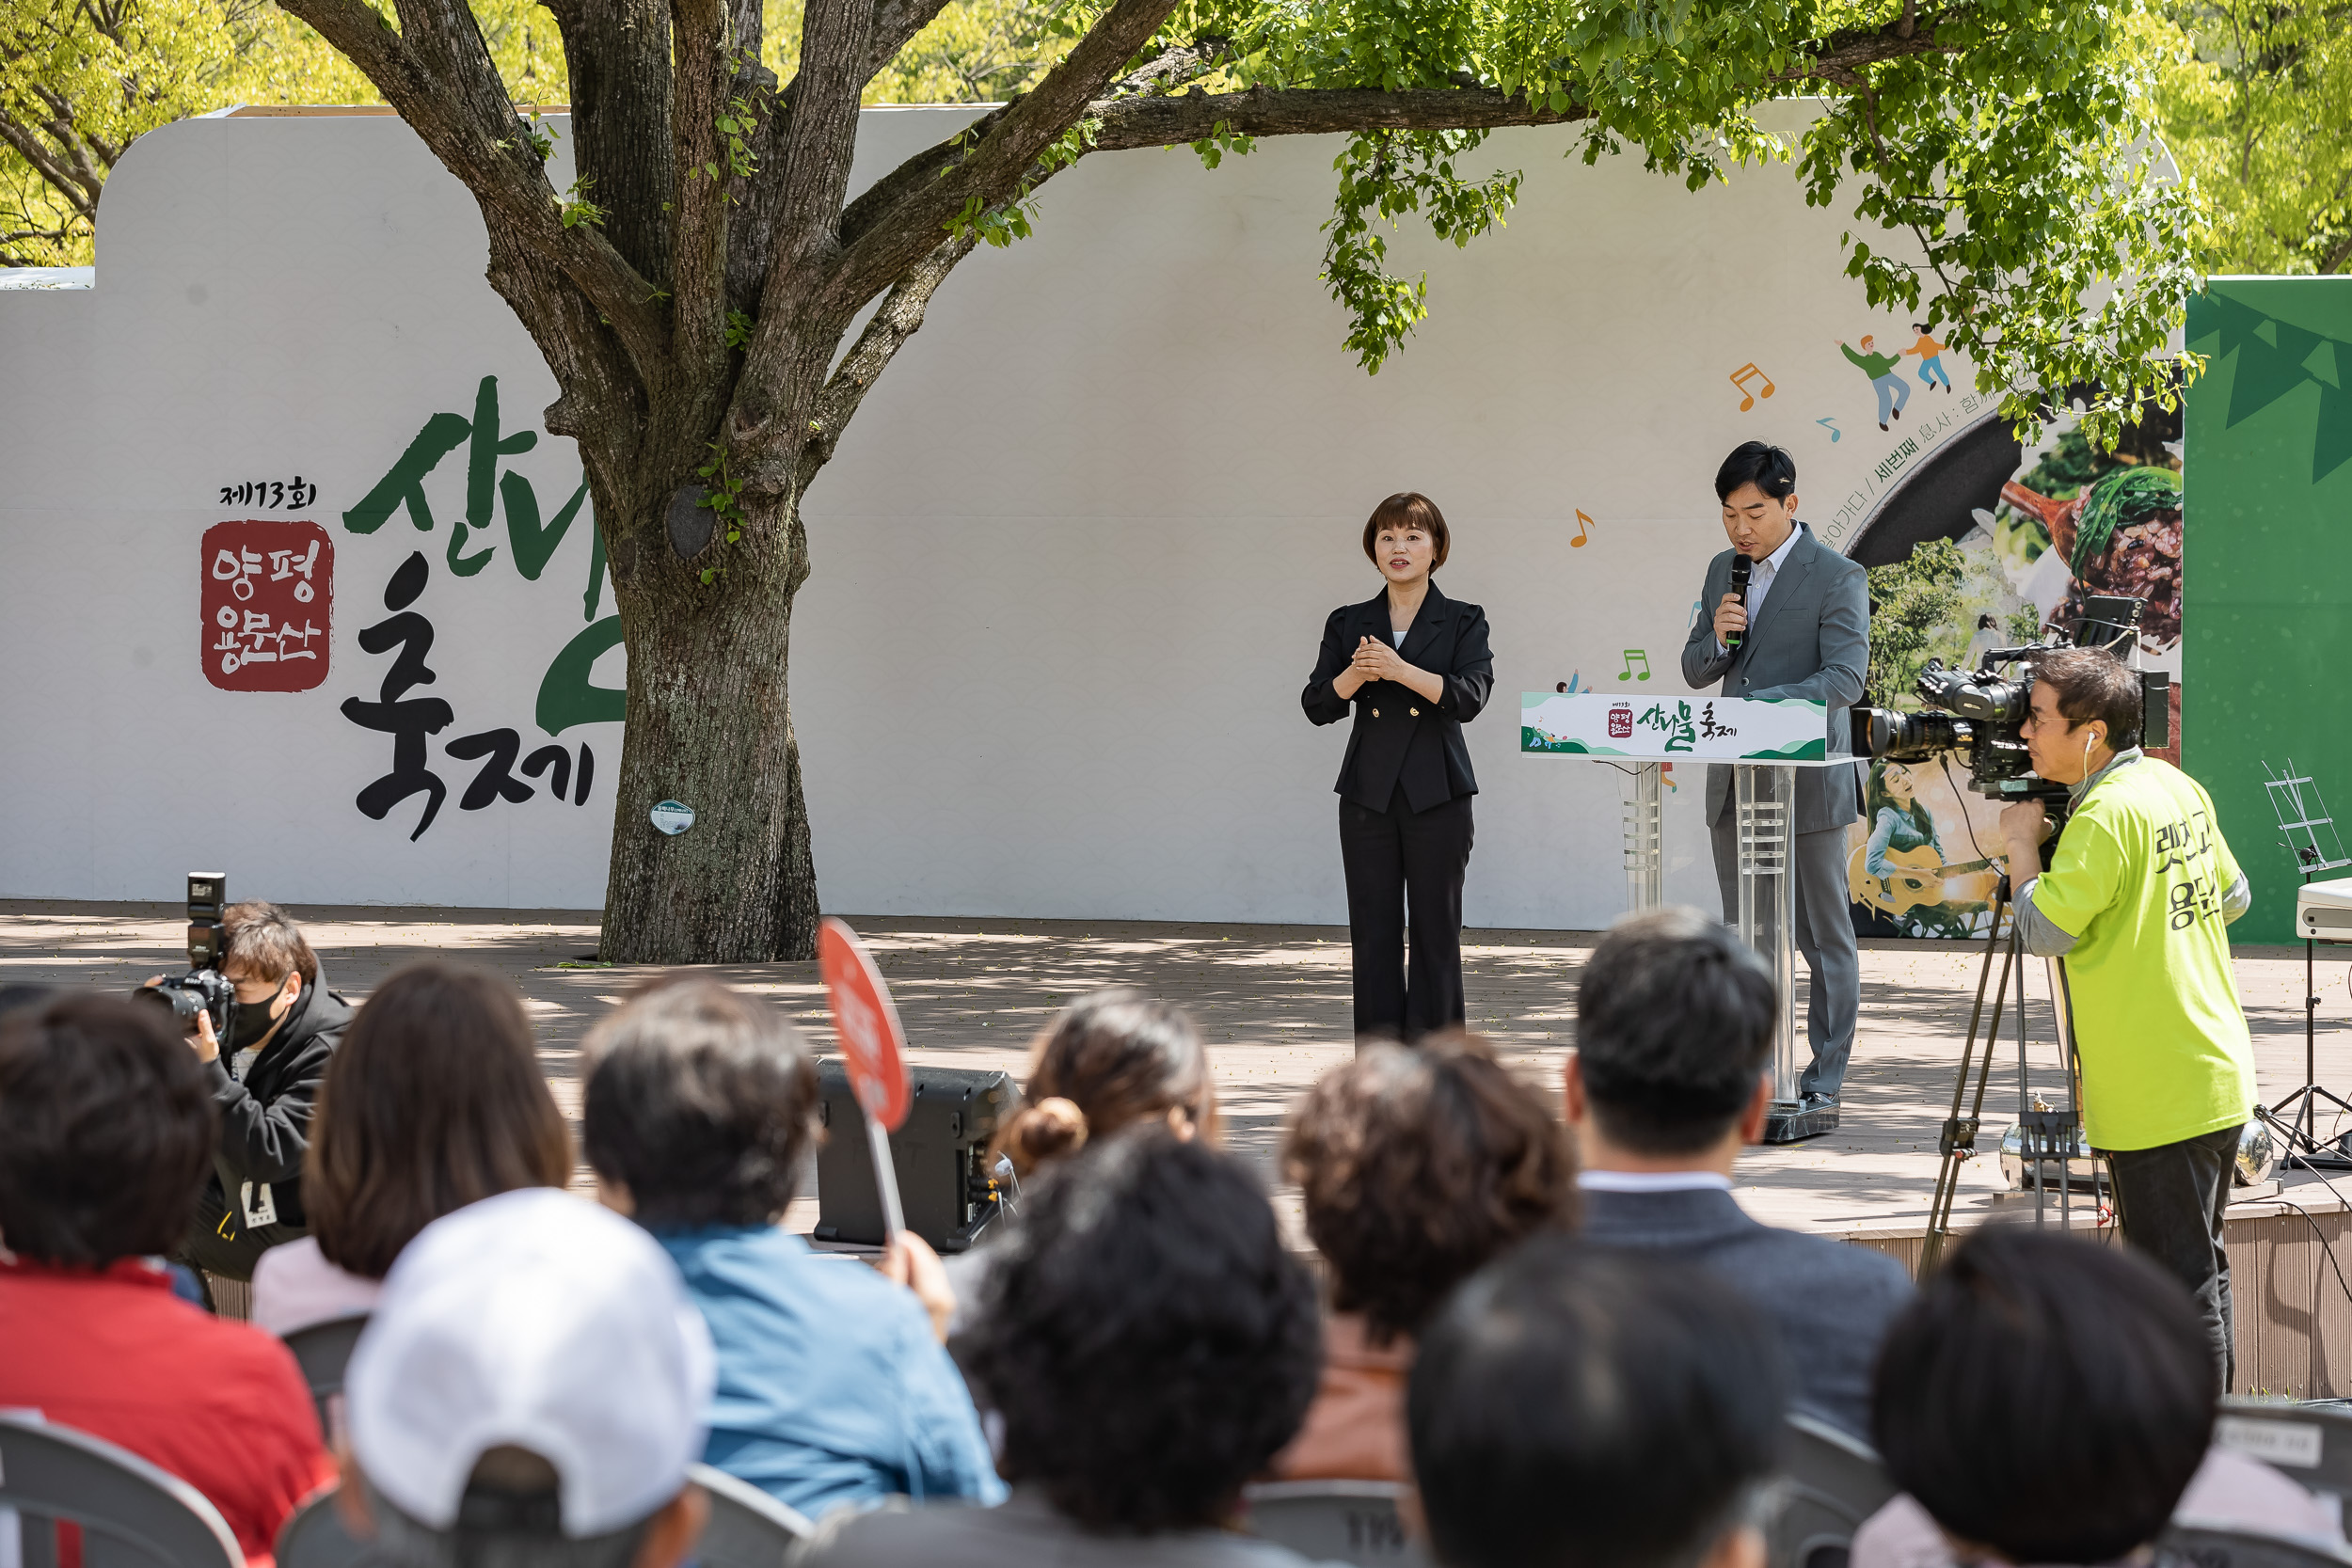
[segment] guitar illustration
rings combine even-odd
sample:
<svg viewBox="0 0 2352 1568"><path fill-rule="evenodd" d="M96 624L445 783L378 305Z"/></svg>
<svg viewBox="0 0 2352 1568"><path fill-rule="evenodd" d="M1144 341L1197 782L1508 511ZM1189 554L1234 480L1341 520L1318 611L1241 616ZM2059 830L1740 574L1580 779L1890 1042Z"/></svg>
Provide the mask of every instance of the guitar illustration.
<svg viewBox="0 0 2352 1568"><path fill-rule="evenodd" d="M1853 901L1897 918L1920 906L1988 901L2004 863L1983 859L1952 864L1943 863L1934 849L1924 846L1910 849L1890 849L1883 855L1891 873L1885 878L1875 877L1867 870L1867 843L1856 847L1849 860L1849 885ZM1951 883L1964 879L1963 887L1953 888Z"/></svg>

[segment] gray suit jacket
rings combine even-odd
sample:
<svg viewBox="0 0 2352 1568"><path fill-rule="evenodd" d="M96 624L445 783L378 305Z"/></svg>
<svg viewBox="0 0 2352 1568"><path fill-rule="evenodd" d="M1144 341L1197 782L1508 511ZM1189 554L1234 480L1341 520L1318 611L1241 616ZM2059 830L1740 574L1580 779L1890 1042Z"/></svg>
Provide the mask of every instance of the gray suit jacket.
<svg viewBox="0 0 2352 1568"><path fill-rule="evenodd" d="M1887 1256L1830 1239L1765 1226L1741 1211L1730 1194L1718 1188L1649 1193L1583 1192L1581 1233L1592 1243L1681 1257L1716 1274L1768 1317L1779 1331L1792 1377L1792 1405L1867 1442L1871 1379L1877 1350L1892 1320L1909 1304L1915 1292L1903 1268Z"/></svg>
<svg viewBox="0 0 2352 1568"><path fill-rule="evenodd" d="M1767 596L1760 620L1752 625L1740 649L1719 656L1712 627L1714 609L1728 591L1733 552L1725 549L1709 562L1700 598L1701 610L1682 650L1682 672L1687 685L1699 689L1721 679L1721 696L1749 699L1805 699L1826 703L1834 751L1844 749L1848 708L1861 697L1868 660L1868 605L1866 569L1824 546L1800 522L1802 533ZM1842 827L1859 817L1861 794L1855 768L1798 769L1795 832L1809 832ZM1707 771L1707 818L1710 826L1722 820L1729 806L1732 768L1718 764Z"/></svg>

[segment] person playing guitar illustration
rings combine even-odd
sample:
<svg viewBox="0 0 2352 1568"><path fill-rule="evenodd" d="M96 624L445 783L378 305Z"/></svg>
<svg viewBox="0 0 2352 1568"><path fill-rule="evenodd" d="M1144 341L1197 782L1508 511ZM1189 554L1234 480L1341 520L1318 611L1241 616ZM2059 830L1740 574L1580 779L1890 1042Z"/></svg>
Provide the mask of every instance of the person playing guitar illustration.
<svg viewBox="0 0 2352 1568"><path fill-rule="evenodd" d="M1950 905L1982 903L1988 898L1998 873L1986 859L1947 864L1931 814L1917 799L1917 784L1907 766L1888 761L1869 790L1873 830L1867 844L1854 851L1850 863L1850 882L1855 900L1919 934L1963 938L1970 934L1967 920Z"/></svg>

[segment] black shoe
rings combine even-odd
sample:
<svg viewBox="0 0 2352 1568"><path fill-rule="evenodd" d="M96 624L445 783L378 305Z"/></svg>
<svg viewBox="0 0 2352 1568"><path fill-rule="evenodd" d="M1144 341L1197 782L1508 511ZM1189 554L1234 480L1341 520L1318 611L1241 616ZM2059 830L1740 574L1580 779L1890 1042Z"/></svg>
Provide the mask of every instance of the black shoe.
<svg viewBox="0 0 2352 1568"><path fill-rule="evenodd" d="M1839 1103L1838 1098L1834 1095L1823 1094L1817 1091L1807 1091L1802 1097L1802 1108L1806 1111L1820 1109L1836 1109Z"/></svg>

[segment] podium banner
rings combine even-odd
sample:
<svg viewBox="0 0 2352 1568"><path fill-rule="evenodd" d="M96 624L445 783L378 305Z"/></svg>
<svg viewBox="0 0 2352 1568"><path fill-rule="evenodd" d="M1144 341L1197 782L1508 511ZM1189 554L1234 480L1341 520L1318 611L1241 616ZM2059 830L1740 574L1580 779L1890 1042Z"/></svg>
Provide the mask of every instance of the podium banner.
<svg viewBox="0 0 2352 1568"><path fill-rule="evenodd" d="M1522 693L1521 749L1523 752L1607 757L1641 761L1697 760L1791 764L1832 762L1827 747L1827 705L1814 701L1654 697L1604 693Z"/></svg>

